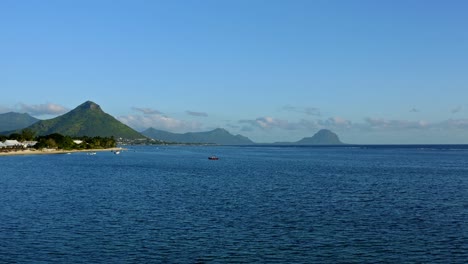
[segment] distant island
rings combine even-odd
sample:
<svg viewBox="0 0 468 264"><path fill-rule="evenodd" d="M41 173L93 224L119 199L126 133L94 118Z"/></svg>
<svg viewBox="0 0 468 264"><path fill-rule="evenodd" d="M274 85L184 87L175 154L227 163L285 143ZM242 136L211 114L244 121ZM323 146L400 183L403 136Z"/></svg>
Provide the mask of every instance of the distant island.
<svg viewBox="0 0 468 264"><path fill-rule="evenodd" d="M203 132L173 133L153 128L148 128L140 133L126 125L122 123L112 116L104 112L99 105L91 101L87 101L74 109L64 114L48 120L40 120L26 114L15 113L11 112L10 113L0 114L0 127L1 135L7 136L13 134L21 134L23 130L30 131L37 136L44 136L57 134L72 138L85 137L111 137L115 139L118 144L205 144L228 145L257 145L250 139L242 135L233 135L225 129L219 128L209 131ZM269 145L340 145L344 144L335 133L327 129L322 129L310 137L306 137L296 142L281 142L269 143Z"/></svg>
<svg viewBox="0 0 468 264"><path fill-rule="evenodd" d="M339 138L337 134L327 129L321 129L311 137L306 137L298 141L294 142L277 142L273 144L284 145L342 145L344 144Z"/></svg>

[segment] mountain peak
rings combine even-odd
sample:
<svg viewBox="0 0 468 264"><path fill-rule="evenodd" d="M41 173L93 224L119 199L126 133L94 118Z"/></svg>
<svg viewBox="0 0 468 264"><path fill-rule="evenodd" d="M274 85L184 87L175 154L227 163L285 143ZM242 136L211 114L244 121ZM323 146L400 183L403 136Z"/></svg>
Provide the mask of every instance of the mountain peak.
<svg viewBox="0 0 468 264"><path fill-rule="evenodd" d="M92 110L100 110L102 111L99 105L91 101L87 101L77 107L77 109Z"/></svg>
<svg viewBox="0 0 468 264"><path fill-rule="evenodd" d="M336 134L331 131L332 130L326 129L322 129L320 130L315 134L317 135L321 135Z"/></svg>
<svg viewBox="0 0 468 264"><path fill-rule="evenodd" d="M300 141L296 142L296 144L311 145L338 145L343 144L340 140L337 134L327 129L321 129L311 137L307 137L300 140Z"/></svg>
<svg viewBox="0 0 468 264"><path fill-rule="evenodd" d="M223 133L230 133L225 129L221 128L217 128L215 129L210 132Z"/></svg>
<svg viewBox="0 0 468 264"><path fill-rule="evenodd" d="M65 114L52 119L40 121L28 127L37 133L37 135L45 135L55 133L74 137L79 136L102 136L104 137L113 136L117 138L133 139L145 137L143 136L129 127L103 111L99 105L91 101L87 101L71 111Z"/></svg>

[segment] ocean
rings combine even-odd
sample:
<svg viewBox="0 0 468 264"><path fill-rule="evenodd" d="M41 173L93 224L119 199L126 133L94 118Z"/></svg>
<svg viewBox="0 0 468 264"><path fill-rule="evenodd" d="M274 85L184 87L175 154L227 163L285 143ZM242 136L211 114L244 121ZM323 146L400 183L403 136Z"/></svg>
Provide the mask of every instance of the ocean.
<svg viewBox="0 0 468 264"><path fill-rule="evenodd" d="M200 146L134 146L118 155L102 151L93 156L78 152L68 155L41 155L0 157L0 263L371 263L465 263L468 258L468 146L360 146L336 147L258 146L232 147ZM207 160L210 155L217 155L220 160Z"/></svg>

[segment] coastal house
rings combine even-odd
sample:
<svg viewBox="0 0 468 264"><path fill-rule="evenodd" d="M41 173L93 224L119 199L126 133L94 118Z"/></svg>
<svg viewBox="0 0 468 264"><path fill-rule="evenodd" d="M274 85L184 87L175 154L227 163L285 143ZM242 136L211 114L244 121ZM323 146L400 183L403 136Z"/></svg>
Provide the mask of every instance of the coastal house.
<svg viewBox="0 0 468 264"><path fill-rule="evenodd" d="M74 143L79 145L80 144L84 141L80 140L73 140Z"/></svg>
<svg viewBox="0 0 468 264"><path fill-rule="evenodd" d="M7 140L3 143L7 146L5 147L9 147L22 146L22 144L16 140Z"/></svg>
<svg viewBox="0 0 468 264"><path fill-rule="evenodd" d="M4 148L7 146L2 142L0 142L0 148Z"/></svg>

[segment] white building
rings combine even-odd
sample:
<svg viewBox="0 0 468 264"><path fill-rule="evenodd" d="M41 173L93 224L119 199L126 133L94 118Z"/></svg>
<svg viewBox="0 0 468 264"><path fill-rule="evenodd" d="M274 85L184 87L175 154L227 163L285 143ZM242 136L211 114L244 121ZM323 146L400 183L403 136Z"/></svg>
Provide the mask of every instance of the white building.
<svg viewBox="0 0 468 264"><path fill-rule="evenodd" d="M5 145L8 147L18 146L22 146L22 144L16 140L7 140L4 142L4 146Z"/></svg>

